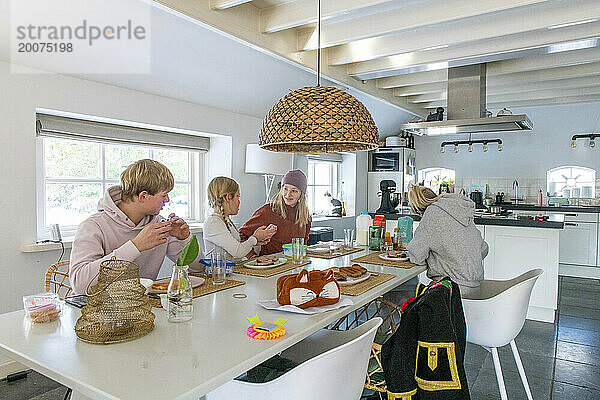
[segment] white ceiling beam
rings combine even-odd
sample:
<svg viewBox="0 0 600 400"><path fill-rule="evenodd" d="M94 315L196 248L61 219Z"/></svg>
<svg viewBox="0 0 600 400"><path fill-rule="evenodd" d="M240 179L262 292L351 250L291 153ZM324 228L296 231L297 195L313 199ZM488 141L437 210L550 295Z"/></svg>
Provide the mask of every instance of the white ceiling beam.
<svg viewBox="0 0 600 400"><path fill-rule="evenodd" d="M546 99L534 100L512 101L489 104L488 109L500 109L504 107L514 107L514 108L550 105L556 105L580 103L585 103L600 102L600 95L592 95L588 96L573 96L552 98Z"/></svg>
<svg viewBox="0 0 600 400"><path fill-rule="evenodd" d="M430 93L446 92L447 88L447 82L437 82L433 83L428 83L420 85L412 85L400 87L393 88L394 96L402 97L407 96L411 96Z"/></svg>
<svg viewBox="0 0 600 400"><path fill-rule="evenodd" d="M577 50L538 57L524 58L499 61L487 64L487 73L488 85L493 85L497 80L493 77L504 75L503 81L515 83L573 78L583 76L596 75L600 69L600 48L590 48L592 49ZM404 74L386 78L377 79L377 87L382 88L406 88L405 92L399 91L397 95L407 95L431 92L432 88L442 85L446 88L447 76L447 70L437 70L412 74ZM419 87L423 86L427 91L420 92ZM436 84L438 86L426 86Z"/></svg>
<svg viewBox="0 0 600 400"><path fill-rule="evenodd" d="M563 44L555 47L555 51L561 49L578 48L568 43L582 40L586 40L587 45L597 45L597 41L591 40L600 37L600 21L558 29L531 32L512 36L508 38L500 38L423 52L416 52L387 57L379 59L351 64L347 66L350 75L363 80L412 71L422 68L428 68L441 69L443 65L450 66L466 65L488 61L512 58L529 55L536 49L541 52L554 45ZM527 54L518 54L522 52Z"/></svg>
<svg viewBox="0 0 600 400"><path fill-rule="evenodd" d="M600 95L591 95L587 96L574 96L535 100L526 100L512 101L500 103L487 104L488 109L492 110L504 108L504 107L511 108L533 107L549 105L558 105L580 103L587 103L600 102ZM434 109L439 106L433 105L427 105L427 109Z"/></svg>
<svg viewBox="0 0 600 400"><path fill-rule="evenodd" d="M428 84L429 83L433 83L446 82L448 73L446 69L439 69L439 70L411 73L413 74L404 74L382 78L376 79L378 89L379 88L384 89L407 86Z"/></svg>
<svg viewBox="0 0 600 400"><path fill-rule="evenodd" d="M214 10L222 10L240 5L242 4L251 2L253 0L210 0L210 8Z"/></svg>
<svg viewBox="0 0 600 400"><path fill-rule="evenodd" d="M600 18L600 1L594 0L577 0L566 2L551 2L529 6L514 10L510 10L494 15L489 15L425 27L416 30L404 31L396 34L360 40L332 48L328 57L329 64L338 65L370 60L393 55L429 49L455 45L465 42L471 42L537 30L559 25L589 21ZM527 18L523 18L523 13L527 13Z"/></svg>
<svg viewBox="0 0 600 400"><path fill-rule="evenodd" d="M426 6L427 3L411 3L403 7L362 17L354 21L346 21L323 25L321 31L321 47L328 47L348 43L358 40L395 33L400 31L419 28L430 25L491 13L542 2L547 0L446 0L443 4L434 2ZM317 39L316 28L312 32L299 34L298 41L300 50L313 50L317 48Z"/></svg>
<svg viewBox="0 0 600 400"><path fill-rule="evenodd" d="M524 83L517 85L512 85L491 87L488 84L487 91L487 98L493 100L494 96L503 95L515 95L525 93L534 95L538 92L545 92L550 90L554 91L566 89L573 91L577 89L584 91L588 88L596 88L600 87L600 70L596 76L553 81L533 82ZM407 97L409 101L415 103L426 103L430 102L443 101L447 99L447 92L446 90L439 92L421 94ZM396 95L396 88L393 93Z"/></svg>
<svg viewBox="0 0 600 400"><path fill-rule="evenodd" d="M491 105L521 101L534 100L539 100L555 98L579 96L591 96L600 95L600 87L588 87L586 88L564 89L549 89L526 93L513 93L490 96L487 96L486 107L492 109ZM439 100L428 103L425 108L446 107L447 103L446 100Z"/></svg>
<svg viewBox="0 0 600 400"><path fill-rule="evenodd" d="M504 75L489 77L486 81L488 92L492 94L500 93L519 92L552 88L570 88L600 85L600 64L595 64L594 69L590 71L591 76L578 76L560 79L559 75L555 74L544 80L534 76L525 79L517 74ZM431 84L417 85L394 88L393 91L394 95L399 97L423 95L438 93L446 93L447 89L447 82L440 82Z"/></svg>
<svg viewBox="0 0 600 400"><path fill-rule="evenodd" d="M261 32L270 33L301 26L308 24L317 22L318 10L316 0L299 0L277 5L261 10L260 25ZM322 20L326 20L337 16L355 12L358 10L391 2L388 0L328 0L322 2L321 8Z"/></svg>

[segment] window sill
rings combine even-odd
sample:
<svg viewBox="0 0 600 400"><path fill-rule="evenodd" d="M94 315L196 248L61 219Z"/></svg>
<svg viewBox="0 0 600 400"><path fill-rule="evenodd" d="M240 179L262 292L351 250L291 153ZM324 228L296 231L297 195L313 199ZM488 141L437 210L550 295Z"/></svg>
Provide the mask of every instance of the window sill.
<svg viewBox="0 0 600 400"><path fill-rule="evenodd" d="M20 252L28 253L50 251L62 250L62 247L60 243L26 243L21 245ZM202 233L203 223L190 223L190 230L191 234ZM71 249L74 237L65 237L63 243L65 249Z"/></svg>
<svg viewBox="0 0 600 400"><path fill-rule="evenodd" d="M315 222L325 221L334 220L341 220L350 218L354 219L356 217L354 216L347 216L349 215L340 217L334 216L313 216L312 221Z"/></svg>

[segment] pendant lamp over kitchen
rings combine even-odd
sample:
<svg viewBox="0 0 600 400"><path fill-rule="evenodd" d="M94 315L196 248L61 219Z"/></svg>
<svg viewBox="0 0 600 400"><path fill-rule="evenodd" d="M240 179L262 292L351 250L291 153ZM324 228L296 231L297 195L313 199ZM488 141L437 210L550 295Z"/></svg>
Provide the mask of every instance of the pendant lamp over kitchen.
<svg viewBox="0 0 600 400"><path fill-rule="evenodd" d="M378 138L378 130L370 113L362 103L348 93L333 87L324 87L320 85L320 61L321 45L320 41L321 25L321 0L318 0L318 41L317 64L317 86L305 87L291 92L278 101L272 108L264 119L259 138L259 146L264 149L279 152L309 153L346 152L366 150L371 150L379 147Z"/></svg>

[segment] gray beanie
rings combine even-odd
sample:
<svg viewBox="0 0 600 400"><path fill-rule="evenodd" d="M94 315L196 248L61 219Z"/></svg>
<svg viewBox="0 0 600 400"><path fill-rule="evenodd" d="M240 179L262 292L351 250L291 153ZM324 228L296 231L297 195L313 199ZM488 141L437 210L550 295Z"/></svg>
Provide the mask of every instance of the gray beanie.
<svg viewBox="0 0 600 400"><path fill-rule="evenodd" d="M281 182L281 185L289 184L294 186L301 190L304 193L306 193L307 187L307 178L305 174L300 170L291 170L286 173Z"/></svg>

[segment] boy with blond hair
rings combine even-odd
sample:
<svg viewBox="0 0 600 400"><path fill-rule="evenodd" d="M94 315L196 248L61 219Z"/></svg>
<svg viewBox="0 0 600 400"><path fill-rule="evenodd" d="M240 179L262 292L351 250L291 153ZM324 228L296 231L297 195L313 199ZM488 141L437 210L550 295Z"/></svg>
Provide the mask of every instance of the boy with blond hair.
<svg viewBox="0 0 600 400"><path fill-rule="evenodd" d="M167 221L158 214L169 200L168 193L174 188L174 177L166 166L154 160L144 159L129 165L121 175L121 185L110 187L98 204L98 212L88 218L79 225L72 247L69 278L75 294L86 294L87 287L95 283L101 262L113 258L134 262L138 265L141 278L156 279L166 255L174 262L190 238L190 229L185 221L172 213ZM198 267L198 260L202 258L201 253L191 268Z"/></svg>

